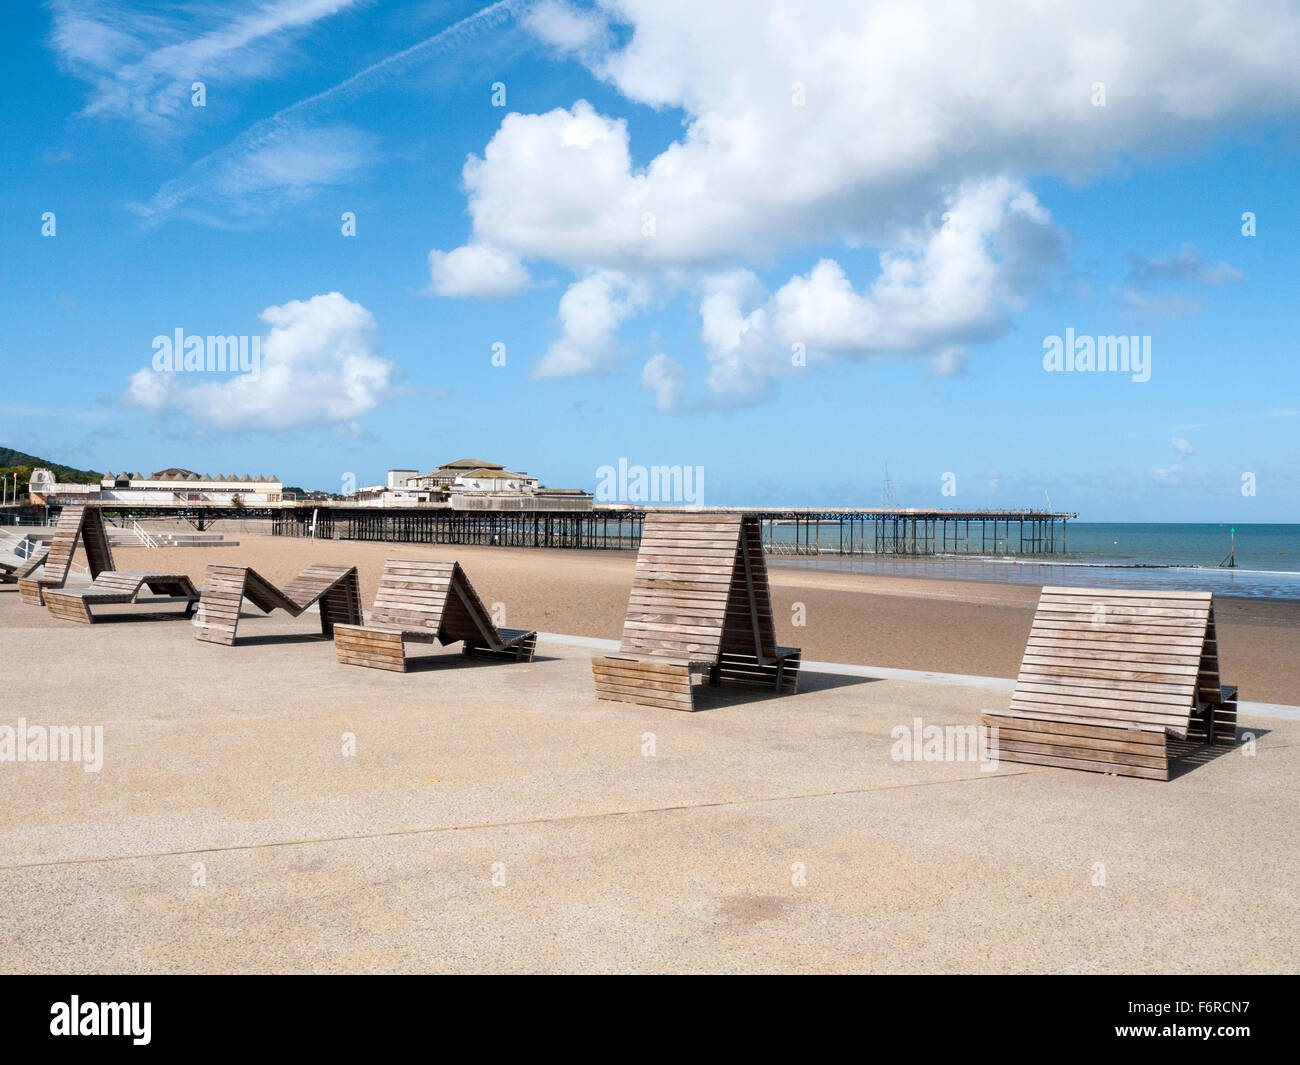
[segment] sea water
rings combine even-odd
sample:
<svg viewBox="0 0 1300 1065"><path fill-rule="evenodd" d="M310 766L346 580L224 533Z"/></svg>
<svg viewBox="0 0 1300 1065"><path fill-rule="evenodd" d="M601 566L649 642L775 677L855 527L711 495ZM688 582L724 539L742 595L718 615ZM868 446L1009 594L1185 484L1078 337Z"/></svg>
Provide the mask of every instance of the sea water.
<svg viewBox="0 0 1300 1065"><path fill-rule="evenodd" d="M1300 599L1300 524L1091 523L1071 522L1068 527L1067 551L1050 556L931 556L923 558L824 555L816 558L772 557L774 564L887 575L996 581L1014 583L1203 590L1223 595L1281 599ZM1235 568L1223 567L1235 544Z"/></svg>

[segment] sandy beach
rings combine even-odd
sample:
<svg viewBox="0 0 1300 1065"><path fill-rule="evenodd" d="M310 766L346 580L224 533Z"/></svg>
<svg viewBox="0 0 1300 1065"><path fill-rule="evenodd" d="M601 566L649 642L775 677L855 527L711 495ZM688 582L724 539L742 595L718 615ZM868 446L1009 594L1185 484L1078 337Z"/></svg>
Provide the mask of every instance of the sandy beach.
<svg viewBox="0 0 1300 1065"><path fill-rule="evenodd" d="M802 647L808 660L1010 678L1016 676L1039 591L1036 586L924 578L904 578L814 571L770 564L778 637L781 643ZM505 604L505 624L548 632L619 639L636 556L629 552L555 550L306 540L238 532L238 546L223 548L114 549L121 569L162 569L186 573L199 584L209 563L221 562L251 565L273 581L286 581L313 561L355 564L359 570L364 601L369 608L385 559L395 557L459 559L485 602ZM1243 700L1300 705L1300 602L1215 598L1225 680L1239 686ZM796 603L803 603L804 627L791 624Z"/></svg>

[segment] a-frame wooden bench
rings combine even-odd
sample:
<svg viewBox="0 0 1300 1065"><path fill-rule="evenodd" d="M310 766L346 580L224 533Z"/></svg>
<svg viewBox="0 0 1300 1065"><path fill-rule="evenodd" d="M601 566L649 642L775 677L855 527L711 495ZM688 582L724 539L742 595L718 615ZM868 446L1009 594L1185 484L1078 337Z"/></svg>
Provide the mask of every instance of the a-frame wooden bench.
<svg viewBox="0 0 1300 1065"><path fill-rule="evenodd" d="M332 637L335 624L362 624L362 612L358 573L356 566L317 564L309 566L280 589L250 567L222 564L209 565L195 622L196 638L202 641L231 646L235 642L242 602L245 598L266 614L278 608L296 618L318 602L322 636Z"/></svg>
<svg viewBox="0 0 1300 1065"><path fill-rule="evenodd" d="M362 625L340 624L333 629L337 659L342 663L401 672L407 670L406 643L439 643L446 645L463 640L465 653L501 656L525 663L533 660L537 631L497 627L457 562L390 559L385 564L369 621Z"/></svg>
<svg viewBox="0 0 1300 1065"><path fill-rule="evenodd" d="M693 711L692 676L701 675L710 685L726 681L753 684L792 694L796 692L801 649L777 646L769 585L758 518L741 514L658 512L646 516L619 652L592 659L597 698Z"/></svg>
<svg viewBox="0 0 1300 1065"><path fill-rule="evenodd" d="M984 725L998 727L998 757L1010 761L1166 780L1171 758L1186 752L1190 742L1235 744L1237 688L1220 683L1212 593L1174 591L1045 587L1042 592L1008 712L982 715Z"/></svg>
<svg viewBox="0 0 1300 1065"><path fill-rule="evenodd" d="M102 514L97 506L64 506L56 523L54 535L39 574L35 576L35 566L17 579L21 600L30 605L45 605L44 590L51 588L60 588L65 584L78 543L84 548L92 581L102 573L113 569L113 562Z"/></svg>
<svg viewBox="0 0 1300 1065"><path fill-rule="evenodd" d="M97 576L88 587L72 589L65 587L44 589L44 597L51 614L65 620L89 624L95 620L90 610L92 606L130 603L135 601L142 587L146 587L155 595L171 597L185 600L182 616L189 616L199 598L199 592L187 575L118 571L106 571Z"/></svg>

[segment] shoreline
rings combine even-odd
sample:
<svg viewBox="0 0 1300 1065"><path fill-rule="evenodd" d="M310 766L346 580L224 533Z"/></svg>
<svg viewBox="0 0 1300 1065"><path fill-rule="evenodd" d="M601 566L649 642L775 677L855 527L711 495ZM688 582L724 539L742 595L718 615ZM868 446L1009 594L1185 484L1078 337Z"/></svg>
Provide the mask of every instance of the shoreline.
<svg viewBox="0 0 1300 1065"><path fill-rule="evenodd" d="M799 565L812 562L842 560L846 562L861 562L933 564L996 564L1012 566L1052 566L1105 569L1134 569L1183 570L1294 577L1300 580L1300 570L1271 570L1178 563L1101 561L1085 561L1080 559L1060 560L1043 556L981 555L960 553L910 556L877 554L842 555L833 553L803 555L778 553L766 555L770 565L788 564Z"/></svg>
<svg viewBox="0 0 1300 1065"><path fill-rule="evenodd" d="M963 556L822 556L769 556L769 567L813 572L840 572L866 576L911 576L928 580L947 580L1041 587L1058 584L1110 587L1164 587L1177 590L1204 590L1223 598L1300 603L1300 572L1277 570L1257 570L1176 564L1063 562L1038 558L1029 560L1007 557Z"/></svg>

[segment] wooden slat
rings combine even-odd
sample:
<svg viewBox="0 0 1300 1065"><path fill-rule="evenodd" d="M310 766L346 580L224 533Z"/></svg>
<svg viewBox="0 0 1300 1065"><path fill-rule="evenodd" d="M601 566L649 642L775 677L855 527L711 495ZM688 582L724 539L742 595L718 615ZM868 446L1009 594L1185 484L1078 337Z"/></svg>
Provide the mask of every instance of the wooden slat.
<svg viewBox="0 0 1300 1065"><path fill-rule="evenodd" d="M593 658L593 675L598 699L627 702L688 711L694 709L689 663L648 662L627 656Z"/></svg>
<svg viewBox="0 0 1300 1065"><path fill-rule="evenodd" d="M406 673L404 642L401 633L385 633L358 628L348 625L338 625L333 632L337 660L343 663Z"/></svg>
<svg viewBox="0 0 1300 1065"><path fill-rule="evenodd" d="M1157 779L1168 779L1168 753L1165 733L1147 733L1127 728L1109 728L1092 725L1040 721L1003 715L983 714L980 722L988 728L997 728L996 750L1000 760Z"/></svg>
<svg viewBox="0 0 1300 1065"><path fill-rule="evenodd" d="M1186 591L1159 589L1127 589L1117 588L1104 590L1067 586L1043 586L1041 595L1055 598L1078 598L1092 601L1103 599L1151 601L1170 600L1183 600L1209 604L1212 593L1197 591Z"/></svg>

